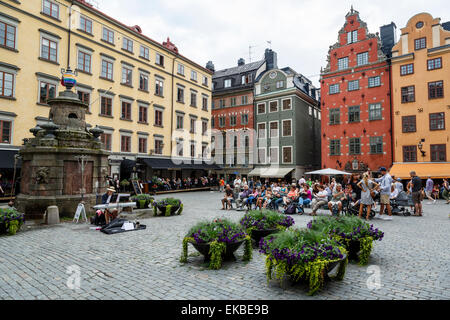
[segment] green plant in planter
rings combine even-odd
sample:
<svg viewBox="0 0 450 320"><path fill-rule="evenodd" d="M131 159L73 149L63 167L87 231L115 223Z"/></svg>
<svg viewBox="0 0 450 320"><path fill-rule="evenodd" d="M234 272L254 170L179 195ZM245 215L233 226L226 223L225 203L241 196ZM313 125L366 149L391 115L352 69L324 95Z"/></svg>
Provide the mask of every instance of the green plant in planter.
<svg viewBox="0 0 450 320"><path fill-rule="evenodd" d="M260 252L266 254L266 275L268 283L272 278L274 272L276 279L282 281L286 276L290 276L294 281L305 280L309 283L309 295L315 294L318 290L322 288L328 272L332 265L339 264L338 271L334 278L337 280L342 280L345 274L347 263L347 252L344 247L335 240L331 239L328 235L321 232L305 229L299 229L295 230L288 230L285 232L273 234L261 239L260 244Z"/></svg>
<svg viewBox="0 0 450 320"><path fill-rule="evenodd" d="M355 257L357 252L354 252L354 246L359 243L359 247L355 248L359 252L358 261L359 265L367 265L373 246L373 242L377 240L381 241L384 236L384 233L356 216L343 216L341 217L317 217L308 223L308 228L312 230L318 230L326 233L346 247L347 251L349 251L350 256Z"/></svg>
<svg viewBox="0 0 450 320"><path fill-rule="evenodd" d="M245 233L244 229L238 224L226 219L216 219L211 222L202 222L198 223L189 230L183 241L183 249L180 262L185 263L187 262L188 250L188 243L200 245L209 245L209 250L205 256L209 256L210 258L209 268L216 270L221 268L223 257L227 254L231 256L233 252L227 252L227 248L230 248L230 245L237 244L244 240L245 244L243 260L249 262L252 258L252 254L251 239L249 235Z"/></svg>
<svg viewBox="0 0 450 320"><path fill-rule="evenodd" d="M285 215L280 213L276 211L268 210L249 210L243 217L240 221L240 223L246 230L250 236L253 230L260 230L258 231L276 229L279 231L284 231L295 223L294 219L290 216Z"/></svg>
<svg viewBox="0 0 450 320"><path fill-rule="evenodd" d="M140 205L137 207L142 208L147 208L148 206L148 204L152 204L154 200L154 198L147 194L138 194L140 195L136 195L130 198L132 202L133 201L136 202Z"/></svg>
<svg viewBox="0 0 450 320"><path fill-rule="evenodd" d="M169 216L173 214L180 215L183 209L183 205L179 199L170 198L166 198L158 201L153 201L152 205L153 203L154 216L158 216L158 211L165 215L165 216Z"/></svg>
<svg viewBox="0 0 450 320"><path fill-rule="evenodd" d="M18 212L17 210L9 208L3 209L0 208L0 224L2 224L8 235L15 235L25 221L24 215L23 214Z"/></svg>

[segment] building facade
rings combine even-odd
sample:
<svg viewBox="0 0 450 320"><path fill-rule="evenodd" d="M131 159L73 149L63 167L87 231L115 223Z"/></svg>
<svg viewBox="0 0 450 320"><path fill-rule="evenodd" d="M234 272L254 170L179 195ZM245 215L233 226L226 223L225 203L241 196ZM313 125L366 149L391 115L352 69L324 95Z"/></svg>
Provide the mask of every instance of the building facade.
<svg viewBox="0 0 450 320"><path fill-rule="evenodd" d="M328 64L321 72L322 145L322 168L333 168L349 172L363 172L370 169L376 171L381 166L389 167L392 163L391 140L391 115L389 63L385 51L388 55L393 42L391 38L395 35L395 24L385 26L382 34L390 35L391 44L383 47L382 42L378 34L369 33L366 23L361 20L358 11L352 9L345 17L346 22L338 34L338 42L331 46L327 58Z"/></svg>
<svg viewBox="0 0 450 320"><path fill-rule="evenodd" d="M231 178L239 174L246 176L253 169L253 163L251 163L254 137L253 135L254 123L254 86L255 80L262 72L266 71L266 59L246 64L244 59L240 58L236 67L215 71L213 77L213 104L211 121L214 132L213 138L214 142L214 156L217 162L223 169L218 171L218 175L227 176ZM213 67L210 63L209 68Z"/></svg>
<svg viewBox="0 0 450 320"><path fill-rule="evenodd" d="M448 126L450 119L450 23L441 24L440 18L433 18L429 13L421 13L410 18L406 26L401 29L401 38L393 48L392 67L393 122L394 144L394 165L390 173L402 178L408 178L411 170L415 170L418 175L423 178L430 176L434 178L450 177L450 136Z"/></svg>
<svg viewBox="0 0 450 320"><path fill-rule="evenodd" d="M69 66L78 73L76 91L80 99L90 105L85 120L92 126L98 125L104 132L102 139L106 149L112 152L110 158L111 174L118 174L122 159L136 160L141 159L146 163L159 162L158 171L177 167L170 162L170 157L186 159L201 159L209 148L210 138L207 133L210 126L212 89L212 72L180 54L177 48L169 39L161 44L144 35L139 26L127 26L103 13L84 0L37 0L33 1L0 1L0 28L7 37L0 37L0 75L3 81L0 91L0 121L1 129L0 154L9 155L20 147L24 138L30 137L29 129L49 120L49 107L46 101L64 89L60 84L61 69ZM187 126L189 114L196 119L194 131L188 131L176 137L174 133ZM167 176L180 175L179 171L166 171ZM191 141L195 142L194 152L190 153Z"/></svg>
<svg viewBox="0 0 450 320"><path fill-rule="evenodd" d="M288 67L281 69L277 67L276 55L274 60L268 68L257 80L255 87L255 124L257 136L256 164L249 176L264 178L284 178L289 181L293 178L298 179L307 171L316 169L320 167L320 146L321 112L319 107L318 92L310 80Z"/></svg>

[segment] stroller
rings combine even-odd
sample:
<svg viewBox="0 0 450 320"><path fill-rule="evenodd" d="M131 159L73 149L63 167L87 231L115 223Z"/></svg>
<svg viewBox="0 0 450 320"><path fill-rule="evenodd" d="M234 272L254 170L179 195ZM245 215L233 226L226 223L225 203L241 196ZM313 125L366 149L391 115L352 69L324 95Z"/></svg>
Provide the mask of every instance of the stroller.
<svg viewBox="0 0 450 320"><path fill-rule="evenodd" d="M405 191L403 191L399 193L399 194L396 199L391 199L390 202L392 214L397 215L409 216L412 214L411 213L407 207L414 207L414 204L412 200L412 195L408 195Z"/></svg>

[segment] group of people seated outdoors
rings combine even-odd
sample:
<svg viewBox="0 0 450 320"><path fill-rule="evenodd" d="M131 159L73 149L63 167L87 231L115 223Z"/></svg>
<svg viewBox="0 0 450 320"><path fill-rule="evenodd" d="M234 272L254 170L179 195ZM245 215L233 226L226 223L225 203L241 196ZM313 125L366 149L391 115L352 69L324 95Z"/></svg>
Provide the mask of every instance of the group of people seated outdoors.
<svg viewBox="0 0 450 320"><path fill-rule="evenodd" d="M160 189L165 191L196 188L209 187L217 185L217 180L212 177L203 176L199 178L193 178L189 177L181 179L182 178L165 178L155 177L151 180L147 181L151 186L156 186Z"/></svg>

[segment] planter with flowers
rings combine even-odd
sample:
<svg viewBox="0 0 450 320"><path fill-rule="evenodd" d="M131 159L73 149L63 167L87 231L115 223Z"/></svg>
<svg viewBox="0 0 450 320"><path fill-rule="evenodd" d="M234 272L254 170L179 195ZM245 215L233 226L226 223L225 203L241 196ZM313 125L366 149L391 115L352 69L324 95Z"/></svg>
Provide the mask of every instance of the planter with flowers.
<svg viewBox="0 0 450 320"><path fill-rule="evenodd" d="M25 221L24 214L20 213L16 210L11 208L8 208L4 209L0 208L0 234L2 234L15 235L16 233L21 227Z"/></svg>
<svg viewBox="0 0 450 320"><path fill-rule="evenodd" d="M130 201L136 202L137 208L140 209L145 209L149 208L149 204L152 204L154 200L154 198L147 194L139 194L129 198L132 200Z"/></svg>
<svg viewBox="0 0 450 320"><path fill-rule="evenodd" d="M154 216L161 215L169 216L174 215L179 215L182 213L183 209L183 205L179 199L170 198L166 198L157 201L153 201L152 205L153 203Z"/></svg>
<svg viewBox="0 0 450 320"><path fill-rule="evenodd" d="M259 244L261 253L266 254L266 275L268 283L272 279L273 275L282 285L285 278L289 278L294 282L307 282L309 285L309 295L313 295L323 287L325 281L331 278L328 274L338 266L337 274L332 278L338 280L342 280L345 274L347 263L347 253L344 247L324 233L306 229L293 229L270 235L262 239Z"/></svg>
<svg viewBox="0 0 450 320"><path fill-rule="evenodd" d="M295 223L293 218L289 216L280 213L276 211L268 210L249 210L240 221L240 224L245 228L247 232L256 242L258 244L261 238L265 237L269 235L277 232L284 231Z"/></svg>
<svg viewBox="0 0 450 320"><path fill-rule="evenodd" d="M373 243L376 239L380 241L384 238L384 233L356 216L344 216L340 217L317 217L308 223L308 228L326 233L346 247L346 248L349 253L349 259L354 260L358 260L359 265L367 265L373 247Z"/></svg>
<svg viewBox="0 0 450 320"><path fill-rule="evenodd" d="M216 219L211 222L200 222L191 228L183 240L183 251L179 262L186 263L188 254L188 244L191 243L205 258L205 262L209 262L209 269L220 269L222 265L222 261L235 261L234 252L245 242L244 256L242 260L247 261L252 260L252 253L251 238L245 231L242 226L226 219Z"/></svg>

